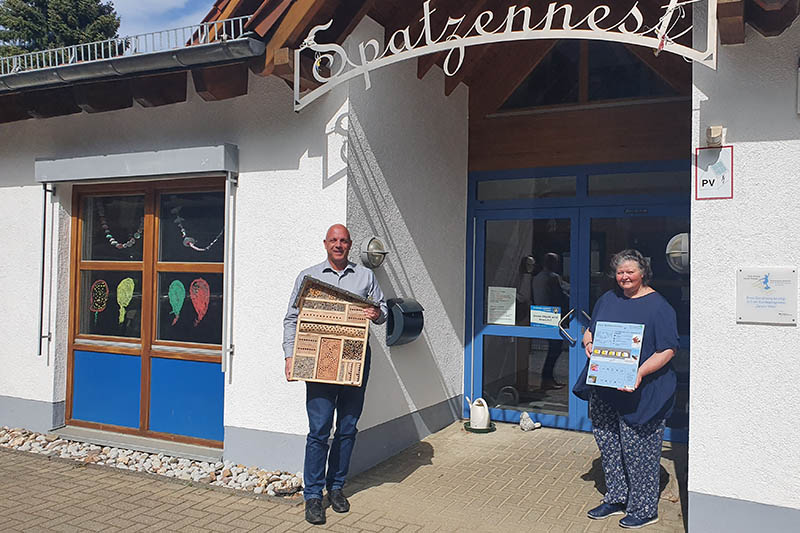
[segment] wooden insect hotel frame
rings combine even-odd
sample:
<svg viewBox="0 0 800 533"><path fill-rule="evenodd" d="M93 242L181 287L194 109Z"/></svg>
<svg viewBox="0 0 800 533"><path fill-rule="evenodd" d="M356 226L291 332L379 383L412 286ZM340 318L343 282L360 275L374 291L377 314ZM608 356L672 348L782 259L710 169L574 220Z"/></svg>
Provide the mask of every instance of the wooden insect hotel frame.
<svg viewBox="0 0 800 533"><path fill-rule="evenodd" d="M365 309L370 306L377 306L375 302L305 275L294 304L298 311L298 317L291 373L291 379L295 380L357 386L362 384L370 320L366 317Z"/></svg>

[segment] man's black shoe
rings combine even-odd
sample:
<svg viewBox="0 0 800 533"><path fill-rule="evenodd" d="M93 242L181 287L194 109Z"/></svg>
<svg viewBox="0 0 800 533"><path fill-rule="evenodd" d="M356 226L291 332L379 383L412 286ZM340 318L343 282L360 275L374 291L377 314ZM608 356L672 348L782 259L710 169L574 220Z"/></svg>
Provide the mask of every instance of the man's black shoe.
<svg viewBox="0 0 800 533"><path fill-rule="evenodd" d="M324 509L322 505L322 500L318 498L314 498L305 501L305 519L308 523L316 525L321 524L325 524L326 521Z"/></svg>
<svg viewBox="0 0 800 533"><path fill-rule="evenodd" d="M349 511L350 505L348 501L344 495L342 489L333 489L328 492L328 498L330 502L332 508L335 512L340 513L345 513Z"/></svg>

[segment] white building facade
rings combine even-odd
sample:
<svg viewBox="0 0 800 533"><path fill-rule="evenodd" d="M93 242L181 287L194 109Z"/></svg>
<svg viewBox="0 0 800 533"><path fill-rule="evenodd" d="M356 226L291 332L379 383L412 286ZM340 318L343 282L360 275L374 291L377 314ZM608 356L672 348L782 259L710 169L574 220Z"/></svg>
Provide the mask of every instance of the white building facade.
<svg viewBox="0 0 800 533"><path fill-rule="evenodd" d="M572 85L555 85L551 96L516 92L494 111L478 118L475 85L457 84L445 95L447 76L437 67L420 76L416 61L401 62L372 72L370 89L357 77L295 114L292 89L278 77L249 75L246 95L209 103L197 96L203 89L190 81L185 102L161 107L140 107L0 124L0 205L5 215L0 234L7 251L0 259L0 362L0 424L47 432L66 424L221 448L227 460L295 471L301 469L307 424L302 383L287 383L283 374L282 321L297 272L324 259L323 237L330 224L346 222L356 243L378 236L390 252L376 274L386 296L415 299L425 309L423 334L409 344L387 347L385 325L371 329L372 367L352 470L362 471L469 413L469 398L486 397L494 420L514 423L525 410L547 426L586 431L590 428L586 406L565 388L545 388L547 355L555 356L550 378L572 385L583 365L579 337L598 295L608 288L607 259L621 248L636 247L652 259L656 286L677 310L681 347L674 363L679 376L678 402L666 436L688 443L689 531L791 531L800 516L800 449L792 400L800 390L791 370L799 334L795 325L754 324L737 321L737 269L800 267L800 240L793 228L795 174L800 160L797 63L800 23L767 38L746 25L745 43L719 47L716 70L696 63L684 85L669 87L628 55L571 41L547 49L543 62L518 81L531 84L578 61L612 57L597 72L636 73L638 102L612 103L601 75L583 89L577 73L575 102L559 100ZM708 147L707 129L724 127L723 146L732 147L733 197L700 201L695 178L695 150ZM563 301L537 301L534 279L548 254L557 254ZM369 37L386 42L382 25L365 17L342 43L354 56ZM531 306L558 306L563 330L531 322ZM512 294L510 312L498 314L499 296ZM690 240L691 270L677 247ZM219 159L193 159L192 149ZM693 12L697 20L706 21L702 6ZM557 122L580 126L565 132ZM695 44L706 38L695 28Z"/></svg>

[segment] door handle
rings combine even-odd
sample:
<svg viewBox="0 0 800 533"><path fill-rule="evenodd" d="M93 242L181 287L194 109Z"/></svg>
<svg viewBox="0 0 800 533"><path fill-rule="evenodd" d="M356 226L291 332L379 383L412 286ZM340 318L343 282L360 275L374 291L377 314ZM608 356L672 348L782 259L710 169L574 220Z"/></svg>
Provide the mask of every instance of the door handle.
<svg viewBox="0 0 800 533"><path fill-rule="evenodd" d="M586 311L582 309L581 312L586 319L591 322L592 318L589 314L585 312Z"/></svg>
<svg viewBox="0 0 800 533"><path fill-rule="evenodd" d="M571 336L562 325L564 321L568 319L574 312L574 308L564 315L558 323L558 327L560 331L572 344L576 344L576 339Z"/></svg>

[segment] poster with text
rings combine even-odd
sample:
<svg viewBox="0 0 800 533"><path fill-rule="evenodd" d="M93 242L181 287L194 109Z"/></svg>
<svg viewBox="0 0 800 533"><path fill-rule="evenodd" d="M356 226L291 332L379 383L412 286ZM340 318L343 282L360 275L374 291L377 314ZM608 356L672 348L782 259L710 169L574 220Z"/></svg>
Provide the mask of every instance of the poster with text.
<svg viewBox="0 0 800 533"><path fill-rule="evenodd" d="M589 371L587 375L587 384L592 385L616 388L626 388L633 389L635 386L640 358L644 328L644 324L635 324L597 321L592 342L592 353L589 364Z"/></svg>
<svg viewBox="0 0 800 533"><path fill-rule="evenodd" d="M487 318L487 324L510 325L515 325L516 293L516 288L489 286L488 291Z"/></svg>

